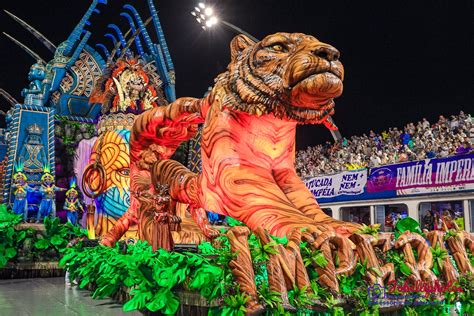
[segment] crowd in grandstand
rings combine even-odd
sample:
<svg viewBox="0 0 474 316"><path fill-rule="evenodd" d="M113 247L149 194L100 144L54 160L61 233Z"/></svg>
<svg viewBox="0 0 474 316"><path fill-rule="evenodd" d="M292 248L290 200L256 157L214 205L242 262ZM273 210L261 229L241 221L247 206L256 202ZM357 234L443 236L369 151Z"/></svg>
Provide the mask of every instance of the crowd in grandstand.
<svg viewBox="0 0 474 316"><path fill-rule="evenodd" d="M342 141L333 143L329 142L299 151L296 156L296 170L301 177L310 177L325 174L337 173L341 171L369 167L376 167L382 165L429 158L444 157L472 152L473 148L471 131L473 125L471 116L461 111L459 115L448 117L441 115L436 123L432 124L425 118L417 123L408 123L403 129L391 128L378 134L371 130L368 135L354 136L349 139L343 137Z"/></svg>

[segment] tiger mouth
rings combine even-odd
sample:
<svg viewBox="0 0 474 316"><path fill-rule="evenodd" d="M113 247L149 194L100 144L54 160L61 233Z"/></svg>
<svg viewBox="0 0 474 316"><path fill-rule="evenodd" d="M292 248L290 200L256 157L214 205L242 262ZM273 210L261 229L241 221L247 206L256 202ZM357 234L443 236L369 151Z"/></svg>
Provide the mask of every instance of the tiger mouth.
<svg viewBox="0 0 474 316"><path fill-rule="evenodd" d="M327 103L317 108L308 108L292 106L289 106L289 110L292 114L300 119L307 120L320 120L324 118L333 114L335 105L334 101L331 98Z"/></svg>
<svg viewBox="0 0 474 316"><path fill-rule="evenodd" d="M338 79L342 81L342 75L339 70L331 68L327 69L313 69L309 71L298 80L290 84L290 88L293 88L299 84L303 82L308 80L312 80L316 78L316 76L321 75L325 75L334 76Z"/></svg>

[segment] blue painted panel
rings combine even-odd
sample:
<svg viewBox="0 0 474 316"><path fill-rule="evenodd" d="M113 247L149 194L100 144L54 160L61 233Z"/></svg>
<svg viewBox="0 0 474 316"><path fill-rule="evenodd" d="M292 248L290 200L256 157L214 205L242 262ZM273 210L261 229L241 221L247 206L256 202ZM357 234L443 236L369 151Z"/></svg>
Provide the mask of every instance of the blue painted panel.
<svg viewBox="0 0 474 316"><path fill-rule="evenodd" d="M42 129L42 133L39 137L44 150L41 163L48 164L53 167L51 171L54 176L54 109L46 107L26 105L18 105L15 106L9 127L11 134L11 140L8 146L8 160L5 172L5 185L3 195L7 203L11 203L12 199L11 184L12 177L15 171L14 164L18 159L24 150L24 143L28 136L27 127L33 124L39 125ZM29 178L29 182L34 181L39 182L42 172L40 169L38 173L26 173Z"/></svg>

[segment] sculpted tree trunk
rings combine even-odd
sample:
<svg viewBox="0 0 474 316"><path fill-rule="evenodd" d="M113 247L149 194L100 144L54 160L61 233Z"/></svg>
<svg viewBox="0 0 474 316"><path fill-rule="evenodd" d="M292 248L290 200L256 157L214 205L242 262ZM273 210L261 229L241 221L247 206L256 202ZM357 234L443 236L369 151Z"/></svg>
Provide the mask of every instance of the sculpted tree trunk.
<svg viewBox="0 0 474 316"><path fill-rule="evenodd" d="M466 251L466 247L468 247L471 253L474 254L474 239L473 235L467 232L463 231L461 232L457 232L456 236L451 236L446 239L446 241L450 249L457 266L461 274L470 273L474 273L474 269L471 264Z"/></svg>
<svg viewBox="0 0 474 316"><path fill-rule="evenodd" d="M418 234L407 231L400 235L395 244L395 248L400 248L403 252L406 261L406 265L410 268L411 272L410 276L408 278L414 281L426 281L432 283L437 280L436 276L431 270L433 263L433 259L431 251L425 239ZM418 258L418 261L413 252L412 247L416 247Z"/></svg>
<svg viewBox="0 0 474 316"><path fill-rule="evenodd" d="M446 281L453 283L457 281L459 277L459 273L457 271L454 267L449 257L443 259L442 262L441 270ZM447 250L445 246L444 239L445 233L438 230L428 232L427 236L432 248L440 247L440 249Z"/></svg>
<svg viewBox="0 0 474 316"><path fill-rule="evenodd" d="M229 264L236 281L240 286L240 291L248 296L248 300L246 304L247 311L247 315L257 314L263 311L264 309L262 305L258 303L258 296L254 278L255 277L248 242L248 237L250 230L246 227L233 227L226 233L230 243L232 252L237 254L236 259L232 260Z"/></svg>
<svg viewBox="0 0 474 316"><path fill-rule="evenodd" d="M395 278L394 263L388 263L382 266L380 264L375 252L374 247L381 246L383 252L390 250L390 236L376 237L366 234L353 234L350 239L356 244L356 252L360 261L363 262L367 261L367 272L366 277L370 285L374 285L377 284L382 286L385 284L384 280L393 281Z"/></svg>

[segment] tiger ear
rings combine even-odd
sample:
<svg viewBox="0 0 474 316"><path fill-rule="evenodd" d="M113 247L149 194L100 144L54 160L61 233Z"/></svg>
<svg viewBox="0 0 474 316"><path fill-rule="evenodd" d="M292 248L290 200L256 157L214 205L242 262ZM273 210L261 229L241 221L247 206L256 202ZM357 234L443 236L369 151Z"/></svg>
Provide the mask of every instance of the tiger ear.
<svg viewBox="0 0 474 316"><path fill-rule="evenodd" d="M231 56L231 61L234 62L246 48L251 46L255 44L255 42L253 41L248 37L242 34L238 34L240 35L235 36L231 42L230 44Z"/></svg>

